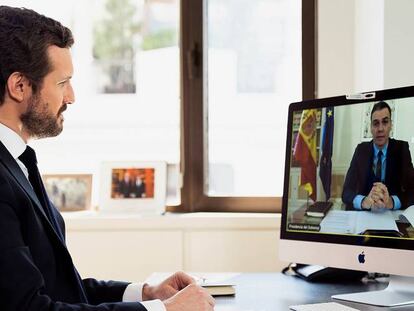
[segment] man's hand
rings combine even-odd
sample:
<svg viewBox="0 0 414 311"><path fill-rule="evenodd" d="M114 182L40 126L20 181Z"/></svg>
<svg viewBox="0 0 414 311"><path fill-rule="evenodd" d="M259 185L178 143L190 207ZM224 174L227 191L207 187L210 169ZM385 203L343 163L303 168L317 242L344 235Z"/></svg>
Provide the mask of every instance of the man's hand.
<svg viewBox="0 0 414 311"><path fill-rule="evenodd" d="M154 286L145 285L143 289L142 296L143 300L151 300L156 299L165 300L175 295L177 292L191 284L195 283L195 280L190 276L183 272L177 272L171 276L158 285Z"/></svg>
<svg viewBox="0 0 414 311"><path fill-rule="evenodd" d="M164 301L163 302L165 306L167 311L214 311L215 300L206 290L199 286L195 284L190 284L185 288L172 297Z"/></svg>
<svg viewBox="0 0 414 311"><path fill-rule="evenodd" d="M362 205L362 209L369 209L373 210L384 209L393 209L394 205L392 197L390 196L387 188L383 183L379 182L373 184L373 186L368 196L366 196L363 200L361 204Z"/></svg>
<svg viewBox="0 0 414 311"><path fill-rule="evenodd" d="M377 182L378 183L374 183L375 193L372 198L373 198L374 202L374 206L378 208L393 209L394 205L392 197L389 194L387 187L383 183Z"/></svg>
<svg viewBox="0 0 414 311"><path fill-rule="evenodd" d="M369 194L361 201L362 209L367 210L374 208L375 200L373 199L377 196L377 192L378 190L374 184Z"/></svg>
<svg viewBox="0 0 414 311"><path fill-rule="evenodd" d="M381 188L382 183L376 182L378 183L374 183L374 184L369 195L373 203L372 202L371 210L376 210L383 209L385 208L384 197L384 193L382 187Z"/></svg>
<svg viewBox="0 0 414 311"><path fill-rule="evenodd" d="M371 193L363 199L361 203L361 205L363 210L368 210L372 208L374 204L374 202L372 198L371 197Z"/></svg>

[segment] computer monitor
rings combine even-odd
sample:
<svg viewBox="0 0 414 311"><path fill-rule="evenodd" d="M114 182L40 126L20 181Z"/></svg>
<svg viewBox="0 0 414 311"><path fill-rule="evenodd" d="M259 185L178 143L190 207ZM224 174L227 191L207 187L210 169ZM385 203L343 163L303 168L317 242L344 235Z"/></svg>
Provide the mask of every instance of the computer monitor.
<svg viewBox="0 0 414 311"><path fill-rule="evenodd" d="M336 296L332 298L383 306L392 306L414 303L414 172L411 155L414 151L414 86L343 96L292 103L289 108L281 229L280 256L282 260L292 262L391 274L391 282L385 291Z"/></svg>

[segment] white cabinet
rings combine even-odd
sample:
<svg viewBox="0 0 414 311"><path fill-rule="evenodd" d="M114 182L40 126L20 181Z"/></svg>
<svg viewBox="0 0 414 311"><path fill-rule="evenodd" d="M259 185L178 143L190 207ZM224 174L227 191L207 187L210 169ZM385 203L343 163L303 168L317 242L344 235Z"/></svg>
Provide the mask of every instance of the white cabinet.
<svg viewBox="0 0 414 311"><path fill-rule="evenodd" d="M181 231L113 231L109 229L104 231L69 231L67 234L67 243L75 264L83 278L88 277L92 277L100 279L109 279L131 281L137 281L142 280L148 276L150 271L174 271L183 269L183 259L182 246L183 236Z"/></svg>
<svg viewBox="0 0 414 311"><path fill-rule="evenodd" d="M226 231L195 231L186 235L185 244L185 266L187 271L220 272L270 272L280 271L283 265L279 261L277 255L278 233L276 230L230 230Z"/></svg>
<svg viewBox="0 0 414 311"><path fill-rule="evenodd" d="M286 264L278 260L278 247L280 223L280 214L236 214L202 213L145 217L126 215L103 215L97 214L65 214L68 246L76 266L83 277L94 277L100 279L109 279L133 281L141 281L154 272L172 272L177 270L207 272L271 272L280 271Z"/></svg>

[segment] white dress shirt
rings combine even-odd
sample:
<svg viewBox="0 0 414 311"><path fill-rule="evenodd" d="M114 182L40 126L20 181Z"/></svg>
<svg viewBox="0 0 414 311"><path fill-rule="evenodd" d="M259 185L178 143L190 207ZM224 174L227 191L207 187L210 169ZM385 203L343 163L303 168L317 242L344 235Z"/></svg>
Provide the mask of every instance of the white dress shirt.
<svg viewBox="0 0 414 311"><path fill-rule="evenodd" d="M6 126L0 123L0 140L6 148L16 161L19 166L22 170L27 179L28 177L28 171L25 165L17 158L26 150L26 144L22 138L15 132ZM157 299L157 300L146 301L142 302L142 292L144 283L132 283L127 286L123 295L123 302L133 302L140 301L148 311L166 311L165 307L161 300Z"/></svg>

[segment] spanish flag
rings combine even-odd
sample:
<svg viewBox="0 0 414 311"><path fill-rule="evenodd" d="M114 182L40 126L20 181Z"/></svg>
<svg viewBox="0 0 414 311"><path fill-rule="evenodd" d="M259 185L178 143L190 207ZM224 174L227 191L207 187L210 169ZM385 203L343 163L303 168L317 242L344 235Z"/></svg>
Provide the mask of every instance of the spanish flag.
<svg viewBox="0 0 414 311"><path fill-rule="evenodd" d="M310 109L308 110L303 110L299 129L293 153L295 160L300 164L301 170L300 186L304 188L308 193L310 198L314 201L316 201L316 170L317 166L316 149L316 139L317 109Z"/></svg>

